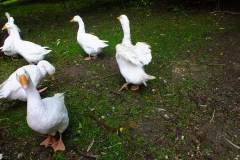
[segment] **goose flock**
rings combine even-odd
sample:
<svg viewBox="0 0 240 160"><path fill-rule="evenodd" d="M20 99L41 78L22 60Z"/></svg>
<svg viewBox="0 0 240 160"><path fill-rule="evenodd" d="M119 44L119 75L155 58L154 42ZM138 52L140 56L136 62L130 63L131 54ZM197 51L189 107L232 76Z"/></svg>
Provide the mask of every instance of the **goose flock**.
<svg viewBox="0 0 240 160"><path fill-rule="evenodd" d="M65 146L62 138L62 134L68 126L69 122L68 112L64 100L64 93L56 93L53 97L41 98L40 93L46 90L48 88L38 89L38 84L48 75L53 76L55 72L55 67L43 58L52 51L48 47L39 45L29 41L23 40L20 35L20 30L14 22L14 18L8 13L5 13L7 21L1 30L7 30L8 36L5 40L3 45L0 49L6 56L10 56L12 57L17 55L21 56L30 64L19 68L11 74L7 80L0 84L0 99L27 101L27 123L30 128L38 133L47 135L47 138L39 144L46 147L50 146L55 151L65 151ZM128 89L128 85L131 84L131 90L136 91L140 89L140 85L144 85L147 86L147 81L155 79L155 77L146 73L143 67L152 61L151 46L144 42L138 42L134 45L131 40L130 29L130 23L128 18L126 15L122 15L116 18L121 22L123 33L123 37L122 42L116 45L116 60L121 74L124 78L126 82L119 90ZM86 32L84 23L82 19L78 14L69 21L78 23L77 41L88 56L84 60L95 60L99 54L101 54L104 48L108 47L108 41L102 40L96 36ZM58 133L60 135L58 139L54 136Z"/></svg>

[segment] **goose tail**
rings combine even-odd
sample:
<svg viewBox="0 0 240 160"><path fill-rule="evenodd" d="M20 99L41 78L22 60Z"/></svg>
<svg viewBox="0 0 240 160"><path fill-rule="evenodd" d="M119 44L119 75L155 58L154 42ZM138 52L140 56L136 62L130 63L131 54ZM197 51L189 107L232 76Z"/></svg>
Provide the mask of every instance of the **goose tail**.
<svg viewBox="0 0 240 160"><path fill-rule="evenodd" d="M149 80L153 80L157 78L156 77L151 75L147 75L147 79Z"/></svg>
<svg viewBox="0 0 240 160"><path fill-rule="evenodd" d="M45 55L49 54L52 50L45 50L47 51L43 54Z"/></svg>
<svg viewBox="0 0 240 160"><path fill-rule="evenodd" d="M58 93L53 96L59 99L64 103L64 93Z"/></svg>

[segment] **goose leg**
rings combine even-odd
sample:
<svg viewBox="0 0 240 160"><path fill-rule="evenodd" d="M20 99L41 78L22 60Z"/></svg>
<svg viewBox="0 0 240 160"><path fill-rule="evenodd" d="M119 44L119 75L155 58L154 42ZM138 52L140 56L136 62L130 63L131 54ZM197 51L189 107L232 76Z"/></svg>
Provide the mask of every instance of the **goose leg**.
<svg viewBox="0 0 240 160"><path fill-rule="evenodd" d="M14 56L11 56L11 60L13 61L17 61Z"/></svg>
<svg viewBox="0 0 240 160"><path fill-rule="evenodd" d="M140 89L139 85L133 85L131 88L132 91L138 91Z"/></svg>
<svg viewBox="0 0 240 160"><path fill-rule="evenodd" d="M48 135L48 136L45 140L40 143L40 145L42 145L46 147L48 147L50 145L54 144L56 141L54 137L55 136Z"/></svg>
<svg viewBox="0 0 240 160"><path fill-rule="evenodd" d="M128 90L128 84L130 83L125 82L127 83L122 84L124 85L118 90L121 91L124 89Z"/></svg>
<svg viewBox="0 0 240 160"><path fill-rule="evenodd" d="M11 58L12 61L18 61L16 60L20 57L18 55L15 55L11 56Z"/></svg>
<svg viewBox="0 0 240 160"><path fill-rule="evenodd" d="M47 90L48 87L44 87L46 88L39 89L38 92L41 93Z"/></svg>
<svg viewBox="0 0 240 160"><path fill-rule="evenodd" d="M54 152L59 151L64 151L65 150L65 146L62 140L62 135L60 132L60 137L58 141L53 144L52 145L53 150L54 148Z"/></svg>
<svg viewBox="0 0 240 160"><path fill-rule="evenodd" d="M92 59L91 58L90 53L89 56L84 59L84 60L88 61Z"/></svg>
<svg viewBox="0 0 240 160"><path fill-rule="evenodd" d="M92 57L93 60L97 59L97 55L95 56Z"/></svg>

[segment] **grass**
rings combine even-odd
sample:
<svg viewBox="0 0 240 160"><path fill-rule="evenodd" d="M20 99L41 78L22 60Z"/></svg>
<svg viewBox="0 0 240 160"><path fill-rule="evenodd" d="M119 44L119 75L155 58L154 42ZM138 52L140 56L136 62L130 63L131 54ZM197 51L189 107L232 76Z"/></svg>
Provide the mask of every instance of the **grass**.
<svg viewBox="0 0 240 160"><path fill-rule="evenodd" d="M90 153L94 155L99 155L99 159L107 160L114 159L144 159L148 158L163 159L173 159L177 155L185 159L189 159L186 151L180 151L176 148L188 144L184 140L176 145L175 138L175 130L181 130L182 134L187 134L186 128L191 124L191 120L200 119L204 113L199 113L194 104L183 95L193 88L194 81L190 78L174 80L172 71L175 66L171 64L175 61L181 62L186 55L195 55L198 50L211 44L212 40L206 40L206 35L211 35L219 33L219 27L214 17L204 12L197 13L191 12L159 12L149 9L138 9L130 8L122 9L117 7L110 9L103 8L92 10L74 7L69 2L64 5L60 3L37 3L21 5L7 5L1 10L0 15L7 11L13 15L17 24L21 29L21 35L26 39L49 47L54 51L46 59L57 67L57 81L45 81L41 84L50 87L43 97L51 96L58 92L65 92L65 101L69 112L70 124L64 135L67 151L63 153L53 153L53 160L71 159L73 149L75 155L79 156L86 151L90 143L94 140ZM133 42L145 41L152 45L153 62L146 69L148 73L155 75L157 79L148 83L148 88L142 87L141 91L136 93L130 91L118 93L117 89L125 82L118 71L111 66L115 53L115 45L121 41L122 33L120 25L116 17L123 13L127 14L130 18ZM29 137L39 137L39 134L34 135L26 123L26 103L0 101L0 105L7 106L0 109L0 126L5 126L7 134L6 139L27 141L28 145L34 148L38 147L38 143L30 142ZM103 39L108 40L110 45L104 52L104 58L95 62L86 62L82 60L85 54L76 41L77 25L69 22L70 18L76 14L80 14L83 18L88 32L92 32ZM13 63L9 58L1 59L0 68L0 80L2 81L7 78L9 74L19 67L27 63L21 59ZM16 146L15 151L29 155L28 151ZM70 74L68 68L69 66L78 68ZM162 107L167 111L167 117L159 111ZM124 127L124 132L116 134L119 127ZM102 126L100 122L107 124L111 129ZM0 20L2 24L6 21L3 16ZM160 139L159 143L153 143L156 138ZM37 139L40 143L42 137ZM175 122L170 121L173 117ZM80 71L82 75L77 76Z"/></svg>

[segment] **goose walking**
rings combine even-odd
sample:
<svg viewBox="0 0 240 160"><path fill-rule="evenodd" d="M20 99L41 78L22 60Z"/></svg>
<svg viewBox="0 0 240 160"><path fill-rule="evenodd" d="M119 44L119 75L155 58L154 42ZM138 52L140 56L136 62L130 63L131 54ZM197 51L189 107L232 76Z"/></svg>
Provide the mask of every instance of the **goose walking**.
<svg viewBox="0 0 240 160"><path fill-rule="evenodd" d="M98 56L97 55L101 53L103 49L104 48L108 46L109 45L105 43L109 41L101 40L96 36L85 32L85 27L84 23L82 19L79 15L77 15L73 17L73 19L69 22L77 22L79 26L79 28L77 34L77 40L79 44L88 55L89 56L85 58L85 60L89 60L94 59Z"/></svg>
<svg viewBox="0 0 240 160"><path fill-rule="evenodd" d="M116 58L120 71L120 72L124 78L125 78L126 82L119 90L120 91L124 89L128 89L128 84L132 84L134 85L130 88L135 91L139 89L139 85L143 84L147 86L146 82L149 80L155 79L155 77L150 75L146 74L144 70L144 66L150 63L152 59L151 51L150 47L147 43L143 42L137 42L134 46L131 41L130 30L130 26L128 17L126 15L122 15L117 18L120 22L121 23L124 35L122 42L122 43L116 45Z"/></svg>
<svg viewBox="0 0 240 160"><path fill-rule="evenodd" d="M42 145L46 147L51 146L54 150L55 151L61 151L65 150L65 146L62 139L62 134L66 129L67 128L69 123L68 112L64 103L64 97L63 93L60 93L56 94L52 97L41 99L40 95L32 81L30 76L26 70L22 69L17 72L17 79L21 85L21 87L25 90L27 97L27 123L30 128L39 133L43 134L47 134L49 136L39 145ZM57 141L54 136L55 136L58 131L60 135L60 137Z"/></svg>
<svg viewBox="0 0 240 160"><path fill-rule="evenodd" d="M7 12L6 11L5 16L6 16L8 20L7 23L12 24L13 28L13 30L8 30L8 36L5 40L3 46L1 47L0 48L5 55L9 56L13 56L17 55L17 53L15 49L14 48L14 37L13 35L15 34L10 33L14 31L19 33L20 31L20 30L17 25L14 24L14 18L10 16L11 15Z"/></svg>
<svg viewBox="0 0 240 160"><path fill-rule="evenodd" d="M29 63L37 63L42 60L43 60L46 55L52 51L47 49L49 47L43 47L39 45L29 41L22 40L20 36L19 31L13 23L11 23L7 22L2 29L3 30L7 29L9 33L12 38L12 45L11 45L14 51L19 54Z"/></svg>

